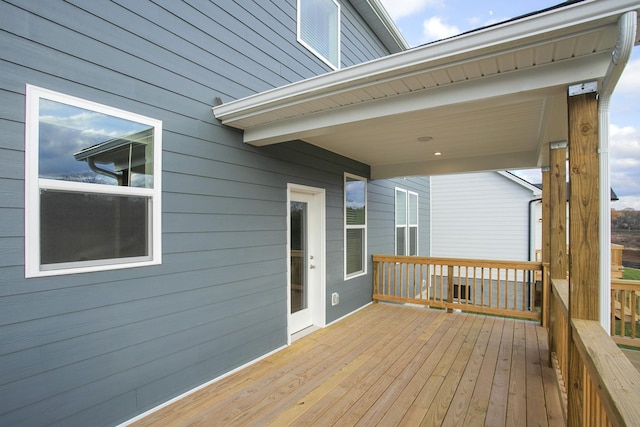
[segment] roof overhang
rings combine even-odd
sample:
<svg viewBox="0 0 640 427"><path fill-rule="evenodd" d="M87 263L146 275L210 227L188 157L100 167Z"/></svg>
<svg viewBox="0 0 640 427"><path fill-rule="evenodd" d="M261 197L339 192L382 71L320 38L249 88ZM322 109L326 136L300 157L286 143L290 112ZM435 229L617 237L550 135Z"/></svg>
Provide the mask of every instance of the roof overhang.
<svg viewBox="0 0 640 427"><path fill-rule="evenodd" d="M294 140L301 140L370 165L372 178L453 173L469 171L533 168L548 165L548 142L567 140L567 86L578 83L602 80L608 69L618 36L617 21L623 13L640 9L639 0L587 0L558 7L292 84L214 107L214 114L223 124L244 130L243 142L260 146Z"/></svg>

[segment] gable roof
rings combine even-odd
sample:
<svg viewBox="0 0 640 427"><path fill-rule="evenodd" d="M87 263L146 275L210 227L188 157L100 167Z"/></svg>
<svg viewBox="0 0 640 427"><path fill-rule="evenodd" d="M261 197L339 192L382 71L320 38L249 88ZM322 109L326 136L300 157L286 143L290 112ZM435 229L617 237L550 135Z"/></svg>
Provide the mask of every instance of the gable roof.
<svg viewBox="0 0 640 427"><path fill-rule="evenodd" d="M567 86L577 83L595 81L601 83L612 65L612 56L619 39L619 19L625 14L640 9L639 0L585 0L579 2L565 3L553 8L316 77L214 107L214 115L224 124L244 130L243 140L247 143L258 146L299 139L370 165L372 178L453 173L471 171L534 168L548 164L548 142L567 140ZM634 43L638 42L635 26L633 31Z"/></svg>

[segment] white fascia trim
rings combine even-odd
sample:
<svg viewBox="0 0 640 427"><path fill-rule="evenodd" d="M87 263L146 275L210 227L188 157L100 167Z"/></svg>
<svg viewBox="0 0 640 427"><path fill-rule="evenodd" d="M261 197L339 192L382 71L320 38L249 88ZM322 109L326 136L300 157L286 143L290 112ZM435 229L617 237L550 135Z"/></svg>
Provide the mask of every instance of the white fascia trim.
<svg viewBox="0 0 640 427"><path fill-rule="evenodd" d="M506 171L496 171L497 173L514 182L520 185L528 190L532 191L534 196L541 196L542 192L539 188L525 180L513 174Z"/></svg>
<svg viewBox="0 0 640 427"><path fill-rule="evenodd" d="M579 25L608 18L614 19L624 12L639 9L638 0L592 0L569 5L565 7L529 16L516 21L509 21L502 24L429 44L403 52L360 64L332 73L321 75L213 107L214 116L226 124L247 116L275 109L287 104L291 104L297 98L307 99L314 97L362 82L371 82L393 74L397 75L416 71L428 63L433 64L451 57L455 55L456 61L475 56L484 51L501 46L523 44L542 35L564 30L566 32ZM557 38L560 34L552 34L553 39Z"/></svg>
<svg viewBox="0 0 640 427"><path fill-rule="evenodd" d="M370 119L376 117L381 117L482 100L511 94L515 92L528 96L525 92L548 88L549 82L559 87L578 81L598 78L603 75L607 67L610 55L606 52L596 55L542 65L538 67L498 74L476 80L471 80L389 98L384 98L343 108L337 108L293 119L280 121L246 129L243 136L244 142L258 146L321 135L330 127ZM545 74L545 79L539 79L540 72Z"/></svg>
<svg viewBox="0 0 640 427"><path fill-rule="evenodd" d="M366 2L369 6L387 32L389 37L384 37L379 34L379 36L383 41L388 49L393 52L397 50L403 51L411 48L388 13L386 9L379 0L366 0ZM388 38L393 40L393 46L389 46ZM393 49L396 44L397 48Z"/></svg>

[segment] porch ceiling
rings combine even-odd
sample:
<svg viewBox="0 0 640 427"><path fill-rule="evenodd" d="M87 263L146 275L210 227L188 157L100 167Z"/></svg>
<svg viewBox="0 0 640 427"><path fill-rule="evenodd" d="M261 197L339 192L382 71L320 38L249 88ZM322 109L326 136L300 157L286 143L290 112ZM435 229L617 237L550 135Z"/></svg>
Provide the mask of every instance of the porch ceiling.
<svg viewBox="0 0 640 427"><path fill-rule="evenodd" d="M602 79L607 71L617 39L617 20L624 12L640 9L639 0L593 0L569 4L475 31L214 107L214 114L224 124L244 130L244 142L259 146L299 139L370 165L372 178L453 173L469 171L542 167L547 164L548 142L567 139L566 93L568 85ZM418 140L422 137L432 137L427 143Z"/></svg>

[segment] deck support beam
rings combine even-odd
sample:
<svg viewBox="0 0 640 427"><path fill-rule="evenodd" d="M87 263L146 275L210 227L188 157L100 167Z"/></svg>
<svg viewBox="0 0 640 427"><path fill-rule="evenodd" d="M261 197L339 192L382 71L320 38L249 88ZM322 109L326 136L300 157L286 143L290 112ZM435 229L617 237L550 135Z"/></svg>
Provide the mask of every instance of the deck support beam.
<svg viewBox="0 0 640 427"><path fill-rule="evenodd" d="M600 216L599 212L598 105L595 91L572 96L568 98L570 187L569 208L569 319L599 320L599 300L600 296L599 273L600 244L599 239L599 226ZM568 426L583 426L583 366L577 349L570 332L569 343L568 414Z"/></svg>

